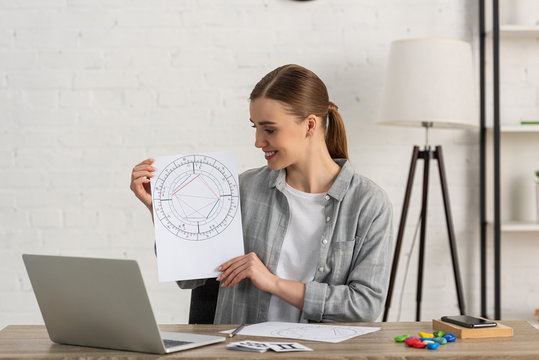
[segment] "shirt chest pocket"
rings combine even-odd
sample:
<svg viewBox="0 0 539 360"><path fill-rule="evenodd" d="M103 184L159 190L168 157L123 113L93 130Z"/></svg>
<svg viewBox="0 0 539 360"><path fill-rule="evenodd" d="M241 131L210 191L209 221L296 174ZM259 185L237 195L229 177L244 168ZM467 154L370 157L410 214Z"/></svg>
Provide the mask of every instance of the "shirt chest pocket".
<svg viewBox="0 0 539 360"><path fill-rule="evenodd" d="M331 244L328 255L328 264L330 267L329 283L333 285L340 285L345 284L352 264L354 251L354 247L356 244L356 239L351 240L335 242Z"/></svg>

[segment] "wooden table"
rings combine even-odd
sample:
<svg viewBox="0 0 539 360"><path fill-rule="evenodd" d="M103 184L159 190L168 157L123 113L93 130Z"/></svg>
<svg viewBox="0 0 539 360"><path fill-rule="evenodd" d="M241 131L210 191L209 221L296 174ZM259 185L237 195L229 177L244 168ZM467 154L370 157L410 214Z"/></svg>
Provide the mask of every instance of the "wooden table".
<svg viewBox="0 0 539 360"><path fill-rule="evenodd" d="M371 323L345 324L364 326L380 326L382 330L335 344L306 341L297 341L312 348L315 352L273 353L275 352L255 353L227 350L224 343L217 344L166 355L155 355L121 351L53 344L50 340L44 326L20 325L8 326L0 332L0 359L155 359L159 358L232 359L268 359L272 358L291 359L414 359L422 358L457 359L539 359L539 331L524 321L503 321L502 323L514 328L514 336L506 338L474 339L457 339L457 342L441 346L436 350L417 349L408 347L402 343L395 343L393 338L403 334L417 335L419 331L432 331L431 322ZM218 331L234 328L230 325L163 325L161 330L192 332L204 334L219 335ZM277 341L277 339L238 335L227 342L249 339Z"/></svg>

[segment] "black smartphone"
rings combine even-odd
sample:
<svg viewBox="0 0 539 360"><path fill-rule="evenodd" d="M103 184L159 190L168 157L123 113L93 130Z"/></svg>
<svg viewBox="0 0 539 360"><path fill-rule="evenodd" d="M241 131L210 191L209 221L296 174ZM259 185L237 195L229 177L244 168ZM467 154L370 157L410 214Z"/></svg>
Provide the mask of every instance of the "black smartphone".
<svg viewBox="0 0 539 360"><path fill-rule="evenodd" d="M470 316L466 315L459 316L443 316L441 319L442 321L451 323L465 327L470 328L478 328L493 327L498 326L496 322L480 318Z"/></svg>

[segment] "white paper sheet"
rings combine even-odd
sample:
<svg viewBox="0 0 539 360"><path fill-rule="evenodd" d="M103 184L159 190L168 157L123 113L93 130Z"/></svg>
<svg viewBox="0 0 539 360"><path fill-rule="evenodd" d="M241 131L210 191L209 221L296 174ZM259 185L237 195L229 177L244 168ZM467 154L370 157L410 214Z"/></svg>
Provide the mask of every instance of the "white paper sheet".
<svg viewBox="0 0 539 360"><path fill-rule="evenodd" d="M369 327L347 326L324 324L310 324L282 322L264 322L247 326L236 334L241 335L272 337L315 341L335 343L344 341L354 337L366 334L380 330L380 327ZM234 329L223 331L221 333L231 333Z"/></svg>
<svg viewBox="0 0 539 360"><path fill-rule="evenodd" d="M239 185L236 154L232 152L219 152L172 156L154 157L155 176L151 180L151 185L159 277L159 281L172 281L216 277L219 273L217 269L219 265L233 258L244 254L239 192Z"/></svg>

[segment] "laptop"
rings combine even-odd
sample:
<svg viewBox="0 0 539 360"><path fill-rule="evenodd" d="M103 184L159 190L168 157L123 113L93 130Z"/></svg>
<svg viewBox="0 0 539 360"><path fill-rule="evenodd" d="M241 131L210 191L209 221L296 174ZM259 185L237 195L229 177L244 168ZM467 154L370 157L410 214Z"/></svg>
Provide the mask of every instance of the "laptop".
<svg viewBox="0 0 539 360"><path fill-rule="evenodd" d="M106 259L58 256L23 254L23 260L50 338L54 343L162 354L179 351L224 341L224 337L189 333L167 332L160 331L157 325L138 264L135 260Z"/></svg>

